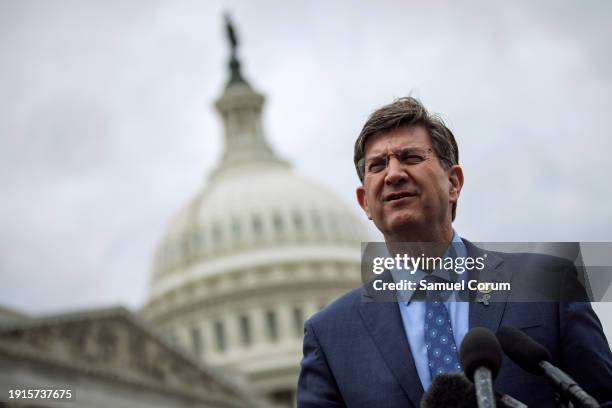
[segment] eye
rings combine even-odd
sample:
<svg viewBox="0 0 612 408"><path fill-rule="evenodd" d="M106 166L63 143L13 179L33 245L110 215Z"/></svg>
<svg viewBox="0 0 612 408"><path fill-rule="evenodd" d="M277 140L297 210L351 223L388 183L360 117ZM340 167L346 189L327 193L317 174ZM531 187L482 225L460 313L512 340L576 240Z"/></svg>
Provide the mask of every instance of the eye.
<svg viewBox="0 0 612 408"><path fill-rule="evenodd" d="M404 154L401 157L401 162L405 164L418 164L424 161L425 157L419 154L418 154L412 152Z"/></svg>
<svg viewBox="0 0 612 408"><path fill-rule="evenodd" d="M368 164L367 168L368 172L372 173L376 173L384 170L386 166L386 165L383 161L377 160L376 161L372 161Z"/></svg>

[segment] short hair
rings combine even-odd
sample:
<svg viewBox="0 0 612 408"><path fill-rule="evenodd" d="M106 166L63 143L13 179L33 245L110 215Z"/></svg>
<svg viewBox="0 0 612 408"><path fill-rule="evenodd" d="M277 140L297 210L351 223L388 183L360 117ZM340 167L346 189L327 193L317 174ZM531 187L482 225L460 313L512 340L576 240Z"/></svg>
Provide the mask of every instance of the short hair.
<svg viewBox="0 0 612 408"><path fill-rule="evenodd" d="M359 179L363 183L365 175L365 144L370 136L386 133L402 127L423 126L429 135L434 150L443 168L447 169L459 163L459 156L458 147L454 135L439 116L430 114L422 103L414 97L402 97L374 111L364 125L355 143L354 150L354 163ZM455 219L457 203L453 203L452 220Z"/></svg>

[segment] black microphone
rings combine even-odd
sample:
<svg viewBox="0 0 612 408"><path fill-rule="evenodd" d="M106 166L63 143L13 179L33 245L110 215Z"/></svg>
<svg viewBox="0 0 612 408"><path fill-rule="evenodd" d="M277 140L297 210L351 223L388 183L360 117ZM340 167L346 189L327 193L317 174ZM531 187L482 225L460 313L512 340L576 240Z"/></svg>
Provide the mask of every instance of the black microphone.
<svg viewBox="0 0 612 408"><path fill-rule="evenodd" d="M477 408L476 394L474 385L462 373L444 373L435 377L426 393L422 397L420 405L421 408ZM503 395L495 392L495 396L497 407L504 408L528 408L525 404L507 395Z"/></svg>
<svg viewBox="0 0 612 408"><path fill-rule="evenodd" d="M588 394L569 376L560 369L550 363L552 358L548 350L543 346L521 331L512 327L504 326L497 331L497 337L506 355L519 366L526 371L536 375L542 375L546 377L564 401L571 401L576 405L580 407L595 408L599 408L598 402Z"/></svg>
<svg viewBox="0 0 612 408"><path fill-rule="evenodd" d="M474 386L464 375L457 373L444 373L436 376L427 391L423 396L420 403L421 408L475 408L477 405L475 394Z"/></svg>
<svg viewBox="0 0 612 408"><path fill-rule="evenodd" d="M477 406L480 408L496 408L496 403L491 379L495 378L501 365L501 347L495 335L489 330L483 327L474 327L465 336L461 344L459 353L461 365L467 377L474 383L476 394Z"/></svg>

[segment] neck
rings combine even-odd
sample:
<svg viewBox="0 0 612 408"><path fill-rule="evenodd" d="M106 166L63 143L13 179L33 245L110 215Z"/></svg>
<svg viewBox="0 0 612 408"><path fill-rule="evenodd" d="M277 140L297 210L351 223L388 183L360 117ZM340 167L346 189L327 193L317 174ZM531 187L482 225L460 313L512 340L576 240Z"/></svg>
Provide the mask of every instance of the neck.
<svg viewBox="0 0 612 408"><path fill-rule="evenodd" d="M413 257L423 255L430 257L436 257L441 256L446 250L452 239L453 235L452 225L448 225L446 228L435 229L430 228L425 231L416 231L413 229L410 233L398 234L391 236L385 235L385 240L388 251L393 256L406 254Z"/></svg>
<svg viewBox="0 0 612 408"><path fill-rule="evenodd" d="M399 231L396 233L384 234L385 242L389 243L394 242L418 242L441 243L448 243L452 240L453 234L452 224L442 225L436 227L431 227L423 229L416 229L412 228L404 231Z"/></svg>

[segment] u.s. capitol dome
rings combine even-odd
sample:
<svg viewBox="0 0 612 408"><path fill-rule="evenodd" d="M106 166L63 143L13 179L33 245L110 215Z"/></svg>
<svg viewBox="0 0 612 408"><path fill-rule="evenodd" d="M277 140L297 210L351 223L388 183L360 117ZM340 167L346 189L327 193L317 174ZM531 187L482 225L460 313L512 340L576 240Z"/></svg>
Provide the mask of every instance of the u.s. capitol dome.
<svg viewBox="0 0 612 408"><path fill-rule="evenodd" d="M281 406L290 406L293 402L299 368L304 320L345 291L360 285L360 242L368 239L365 227L344 202L331 191L296 174L287 162L278 157L266 139L260 118L265 97L254 91L241 74L233 42L229 81L215 106L223 121L225 146L222 158L205 185L171 220L156 250L148 298L140 314L162 332L204 361L243 378L257 391Z"/></svg>

